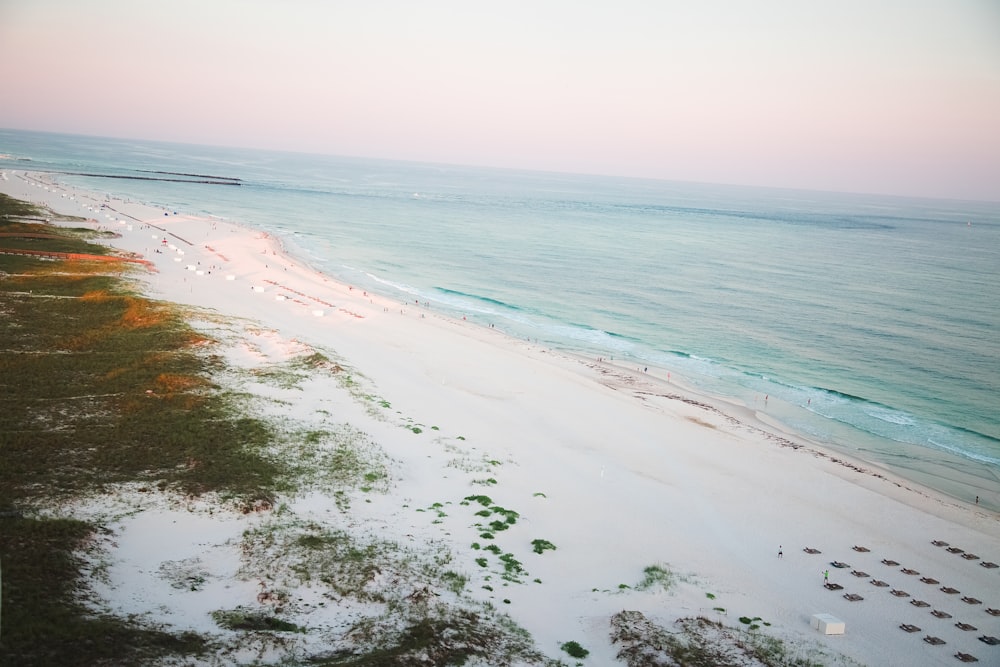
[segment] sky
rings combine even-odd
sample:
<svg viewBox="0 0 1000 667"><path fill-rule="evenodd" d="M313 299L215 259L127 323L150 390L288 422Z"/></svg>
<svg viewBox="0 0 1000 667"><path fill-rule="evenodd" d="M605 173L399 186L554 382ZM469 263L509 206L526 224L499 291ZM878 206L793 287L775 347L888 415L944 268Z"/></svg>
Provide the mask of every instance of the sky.
<svg viewBox="0 0 1000 667"><path fill-rule="evenodd" d="M1000 0L503 0L364 0L0 0L0 127L116 137L394 159L707 182L1000 201Z"/></svg>

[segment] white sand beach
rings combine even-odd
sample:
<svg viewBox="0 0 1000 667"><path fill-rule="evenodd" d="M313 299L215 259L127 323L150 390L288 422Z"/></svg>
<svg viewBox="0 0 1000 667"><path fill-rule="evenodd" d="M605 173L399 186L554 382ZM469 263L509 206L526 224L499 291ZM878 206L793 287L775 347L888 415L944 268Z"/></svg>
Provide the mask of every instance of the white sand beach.
<svg viewBox="0 0 1000 667"><path fill-rule="evenodd" d="M378 489L352 491L347 504L325 485L280 501L282 508L242 515L204 499L185 501L122 489L120 496L96 498L72 511L103 520L111 532L102 545L106 569L90 583L107 610L174 627L227 636L210 617L211 610L271 605L280 596L283 617L309 630L276 647L263 638L238 642L214 664L310 655L336 644L366 608L334 594L318 581L302 581L277 552L246 552L245 532L278 526L325 525L397 543L418 554L447 554L449 568L466 576L465 596L490 603L530 633L539 652L575 664L559 646L574 640L590 651L584 665L616 665L622 644L611 643L611 617L626 609L670 631L678 618L703 616L743 630L742 616L820 664L953 665L965 653L985 664L1000 664L1000 649L978 639L1000 635L1000 584L1000 541L997 514L934 493L865 462L848 459L760 419L751 408L696 394L651 367L648 372L555 351L438 313L418 303L404 304L343 285L293 260L274 238L231 222L195 217L59 185L51 175L6 171L0 191L119 233L112 246L151 261L156 271L135 273L152 298L194 306L212 315L195 318L233 368L254 370L320 351L350 370L354 385L345 387L342 375L317 373L291 387L233 377L242 390L259 396L262 411L306 431L350 427L389 474ZM484 540L478 503L462 501L478 494L517 514L516 523ZM503 563L483 547L492 542L515 557L527 574L517 583L502 579ZM824 635L810 623L821 612L845 622L845 634ZM670 588L640 586L650 565L672 572ZM556 548L534 553L532 540L545 540ZM824 571L841 589L824 588ZM357 392L378 398L374 403L357 400ZM177 585L196 576L199 586Z"/></svg>

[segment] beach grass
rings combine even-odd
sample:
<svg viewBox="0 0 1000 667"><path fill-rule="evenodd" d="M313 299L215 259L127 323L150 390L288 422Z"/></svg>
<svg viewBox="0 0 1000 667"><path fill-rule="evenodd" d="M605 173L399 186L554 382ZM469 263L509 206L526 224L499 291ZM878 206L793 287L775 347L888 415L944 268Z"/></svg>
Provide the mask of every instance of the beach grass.
<svg viewBox="0 0 1000 667"><path fill-rule="evenodd" d="M561 664L546 660L533 648L530 636L511 622L508 617L494 616L473 610L435 605L422 605L409 611L409 615L402 624L391 622L387 624L384 618L366 619L354 626L350 631L367 648L351 652L342 651L323 658L314 658L310 664L326 667L373 667L415 665L461 665L478 658L477 664L489 664L498 667L527 664Z"/></svg>
<svg viewBox="0 0 1000 667"><path fill-rule="evenodd" d="M684 665L690 667L738 667L748 664L763 665L767 667L820 667L827 663L816 658L820 650L792 648L779 639L757 632L736 628L702 617L687 617L678 619L669 629L656 624L639 611L621 611L611 618L611 642L620 647L616 657L630 667L642 667L646 665Z"/></svg>
<svg viewBox="0 0 1000 667"><path fill-rule="evenodd" d="M80 588L80 576L84 563L78 553L86 548L94 533L96 526L72 519L8 517L0 519L0 546L3 570L3 612L0 651L6 665L51 665L144 664L166 655L197 656L208 649L205 639L193 633L172 633L102 614L96 614L84 604Z"/></svg>
<svg viewBox="0 0 1000 667"><path fill-rule="evenodd" d="M581 659L585 658L591 653L576 641L570 641L562 644L560 648L570 656L574 658Z"/></svg>
<svg viewBox="0 0 1000 667"><path fill-rule="evenodd" d="M364 666L370 665L461 664L474 657L488 660L490 664L545 664L544 658L534 649L530 636L489 605L476 602L466 594L469 576L450 567L451 556L445 549L433 556L376 536L334 529L312 522L281 516L244 533L241 548L243 559L241 578L260 581L273 605L275 619L280 621L280 614L295 607L287 591L306 585L327 590L326 597L340 605L366 604L369 611L344 634L354 647L310 658L310 664ZM512 561L508 553L501 560Z"/></svg>
<svg viewBox="0 0 1000 667"><path fill-rule="evenodd" d="M265 422L240 416L239 404L213 384L212 373L219 370L219 362L206 351L209 341L186 324L184 310L138 296L120 275L107 275L108 266L96 263L32 259L13 276L8 256L0 256L0 269L8 275L0 283L0 305L7 316L0 323L0 334L6 345L0 354L0 419L5 457L10 464L0 472L0 508L24 503L32 498L71 495L118 483L144 480L191 495L218 490L249 506L273 497L280 469L257 452L273 437ZM92 252L93 244L67 235L66 242L72 252ZM50 271L54 264L66 270L61 274ZM56 234L60 229L45 226L47 233Z"/></svg>
<svg viewBox="0 0 1000 667"><path fill-rule="evenodd" d="M666 565L654 564L644 568L642 581L637 584L636 588L643 591L652 590L668 590L675 584L676 576Z"/></svg>
<svg viewBox="0 0 1000 667"><path fill-rule="evenodd" d="M14 198L0 192L0 224L6 225L11 224L17 224L23 218L43 219L47 212L42 208L24 201Z"/></svg>
<svg viewBox="0 0 1000 667"><path fill-rule="evenodd" d="M532 547L534 552L538 554L542 554L547 550L556 550L557 548L554 544L547 540L541 539L533 539L532 542Z"/></svg>
<svg viewBox="0 0 1000 667"><path fill-rule="evenodd" d="M303 633L304 629L297 625L270 615L241 608L230 610L218 610L212 613L212 617L220 627L231 630L249 631L294 632Z"/></svg>
<svg viewBox="0 0 1000 667"><path fill-rule="evenodd" d="M53 518L68 502L126 484L193 497L212 492L244 511L270 507L286 476L281 466L263 453L273 434L268 423L244 416L238 401L224 392L211 380L220 363L209 352L208 341L186 324L183 309L143 298L132 291L125 266L74 260L58 261L2 254L0 260L0 338L4 343L0 355L0 493L0 558L3 568L2 652L19 665L141 664L168 654L192 655L205 650L205 639L189 633L173 634L135 622L94 613L87 608L81 554L101 531L101 526L68 518ZM61 252L99 254L107 249L88 242L86 233L22 221L23 217L52 217L50 213L4 197L0 201L0 233L53 235L60 239L31 239ZM26 238L7 235L5 248Z"/></svg>

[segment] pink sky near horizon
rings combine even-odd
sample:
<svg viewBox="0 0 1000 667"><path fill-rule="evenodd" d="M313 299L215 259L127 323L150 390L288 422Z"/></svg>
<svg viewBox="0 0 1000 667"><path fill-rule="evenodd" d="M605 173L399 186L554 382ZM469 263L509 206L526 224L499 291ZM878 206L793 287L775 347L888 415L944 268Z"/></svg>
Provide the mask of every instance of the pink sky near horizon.
<svg viewBox="0 0 1000 667"><path fill-rule="evenodd" d="M624 0L615 3L559 0L495 3L460 1L346 3L315 0L175 0L167 4L126 0L0 0L0 71L5 101L0 106L0 127L383 158L767 186L1000 200L1000 3L989 0L855 0L804 2L716 0L695 3Z"/></svg>

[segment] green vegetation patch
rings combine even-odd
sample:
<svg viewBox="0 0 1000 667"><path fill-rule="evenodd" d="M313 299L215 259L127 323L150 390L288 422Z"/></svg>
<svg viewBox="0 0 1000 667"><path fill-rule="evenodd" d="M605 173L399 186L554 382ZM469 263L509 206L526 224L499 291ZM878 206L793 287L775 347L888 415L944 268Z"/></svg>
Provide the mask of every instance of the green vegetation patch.
<svg viewBox="0 0 1000 667"><path fill-rule="evenodd" d="M656 589L668 590L674 585L676 578L674 574L665 565L655 564L644 568L644 578L636 585L636 589L644 591Z"/></svg>
<svg viewBox="0 0 1000 667"><path fill-rule="evenodd" d="M514 555L510 553L506 553L499 557L504 567L503 579L516 583L520 583L520 576L529 574L523 568L522 564L518 561Z"/></svg>
<svg viewBox="0 0 1000 667"><path fill-rule="evenodd" d="M305 629L295 624L264 613L251 611L244 608L239 608L232 610L221 610L213 611L211 615L219 627L231 630L247 631L292 632L304 633Z"/></svg>
<svg viewBox="0 0 1000 667"><path fill-rule="evenodd" d="M30 500L98 491L106 485L141 480L156 482L189 495L218 490L248 508L269 504L273 499L281 467L260 454L273 435L265 422L240 416L239 409L210 379L218 363L204 351L205 339L186 325L181 309L129 294L120 280L96 274L81 278L44 275L37 283L22 275L19 286L0 280L0 338L6 342L0 353L0 444L6 464L0 469L0 508L20 505ZM30 295L19 290L32 285Z"/></svg>
<svg viewBox="0 0 1000 667"><path fill-rule="evenodd" d="M741 667L748 664L758 664L767 667L819 667L825 664L836 664L839 660L826 655L818 656L822 649L814 647L790 647L780 640L763 634L729 626L703 617L679 619L670 630L651 622L639 611L622 611L611 618L611 642L620 647L616 657L630 667L644 667L648 665L684 665L688 667Z"/></svg>
<svg viewBox="0 0 1000 667"><path fill-rule="evenodd" d="M329 656L312 658L309 663L321 667L377 667L419 665L463 665L475 659L480 663L503 667L528 664L544 664L545 658L533 649L530 636L518 629L504 617L487 617L478 612L463 609L451 610L439 607L423 610L400 627L369 619L353 627L348 634L359 639L365 648L354 652L341 652Z"/></svg>
<svg viewBox="0 0 1000 667"><path fill-rule="evenodd" d="M100 615L84 608L83 563L75 556L100 528L73 520L28 518L33 509L101 492L114 485L132 483L194 496L212 491L246 511L270 507L288 476L281 463L263 454L274 433L264 421L246 417L234 397L220 391L211 378L221 368L204 339L186 323L183 309L135 295L123 277L129 269L125 265L70 260L54 261L0 254L0 481L0 559L3 565L3 650L4 660L17 665L151 664L168 655L196 655L205 649L204 640L188 632L175 635L141 625L140 621ZM67 252L101 255L108 249L86 242L94 233L26 223L7 216L38 215L39 211L0 197L0 233L8 233L2 247L19 246L29 233L59 237L33 240Z"/></svg>
<svg viewBox="0 0 1000 667"><path fill-rule="evenodd" d="M533 650L530 636L506 617L495 613L489 606L473 608L463 596L469 577L450 568L448 553L440 553L433 559L424 558L402 545L369 536L364 538L317 523L298 521L277 513L273 520L244 533L240 549L243 556L242 578L265 582L269 597L291 605L289 590L302 585L329 591L323 594L346 604L366 603L383 612L366 615L344 635L356 648L310 658L309 665L459 665L471 658L487 656L491 665L541 664L544 658ZM481 566L489 565L483 557Z"/></svg>
<svg viewBox="0 0 1000 667"><path fill-rule="evenodd" d="M82 221L86 219L75 216L57 216L47 209L16 199L0 193L0 249L22 250L46 252L79 253L98 255L112 254L112 249L107 246L85 243L87 240L116 237L116 233L85 228L54 227L45 221L56 218L62 221Z"/></svg>
<svg viewBox="0 0 1000 667"><path fill-rule="evenodd" d="M97 614L86 608L80 597L77 583L83 564L76 552L86 546L95 529L84 522L66 519L41 519L5 517L0 519L0 556L3 568L3 606L1 655L5 664L26 666L116 664L151 664L156 657L166 655L200 655L208 649L205 641L194 633L171 634L158 629L124 622L118 618Z"/></svg>
<svg viewBox="0 0 1000 667"><path fill-rule="evenodd" d="M327 429L306 431L290 428L273 443L270 456L276 462L282 461L289 478L301 489L312 489L333 493L360 490L366 492L388 492L390 484L390 460L381 447L366 433L348 424L340 424ZM342 510L350 506L345 502Z"/></svg>
<svg viewBox="0 0 1000 667"><path fill-rule="evenodd" d="M279 591L304 585L326 587L338 597L346 597L365 602L386 602L399 596L404 582L419 580L442 589L451 589L455 584L453 575L446 575L440 564L424 562L402 545L373 537L363 539L352 533L316 523L304 522L277 515L274 519L244 533L241 545L243 557L242 577L270 582L269 589ZM276 579L276 573L284 573L282 579Z"/></svg>
<svg viewBox="0 0 1000 667"><path fill-rule="evenodd" d="M577 641L569 641L562 644L560 648L569 655L574 658L581 659L586 658L589 654L589 650L585 649Z"/></svg>
<svg viewBox="0 0 1000 667"><path fill-rule="evenodd" d="M450 570L441 573L441 578L446 584L449 590L456 594L461 594L465 589L468 582L468 578L466 575Z"/></svg>
<svg viewBox="0 0 1000 667"><path fill-rule="evenodd" d="M46 217L48 212L44 209L25 201L16 199L0 192L0 228L11 227L16 224L24 224L22 223L16 223L10 220L12 219L31 217Z"/></svg>

